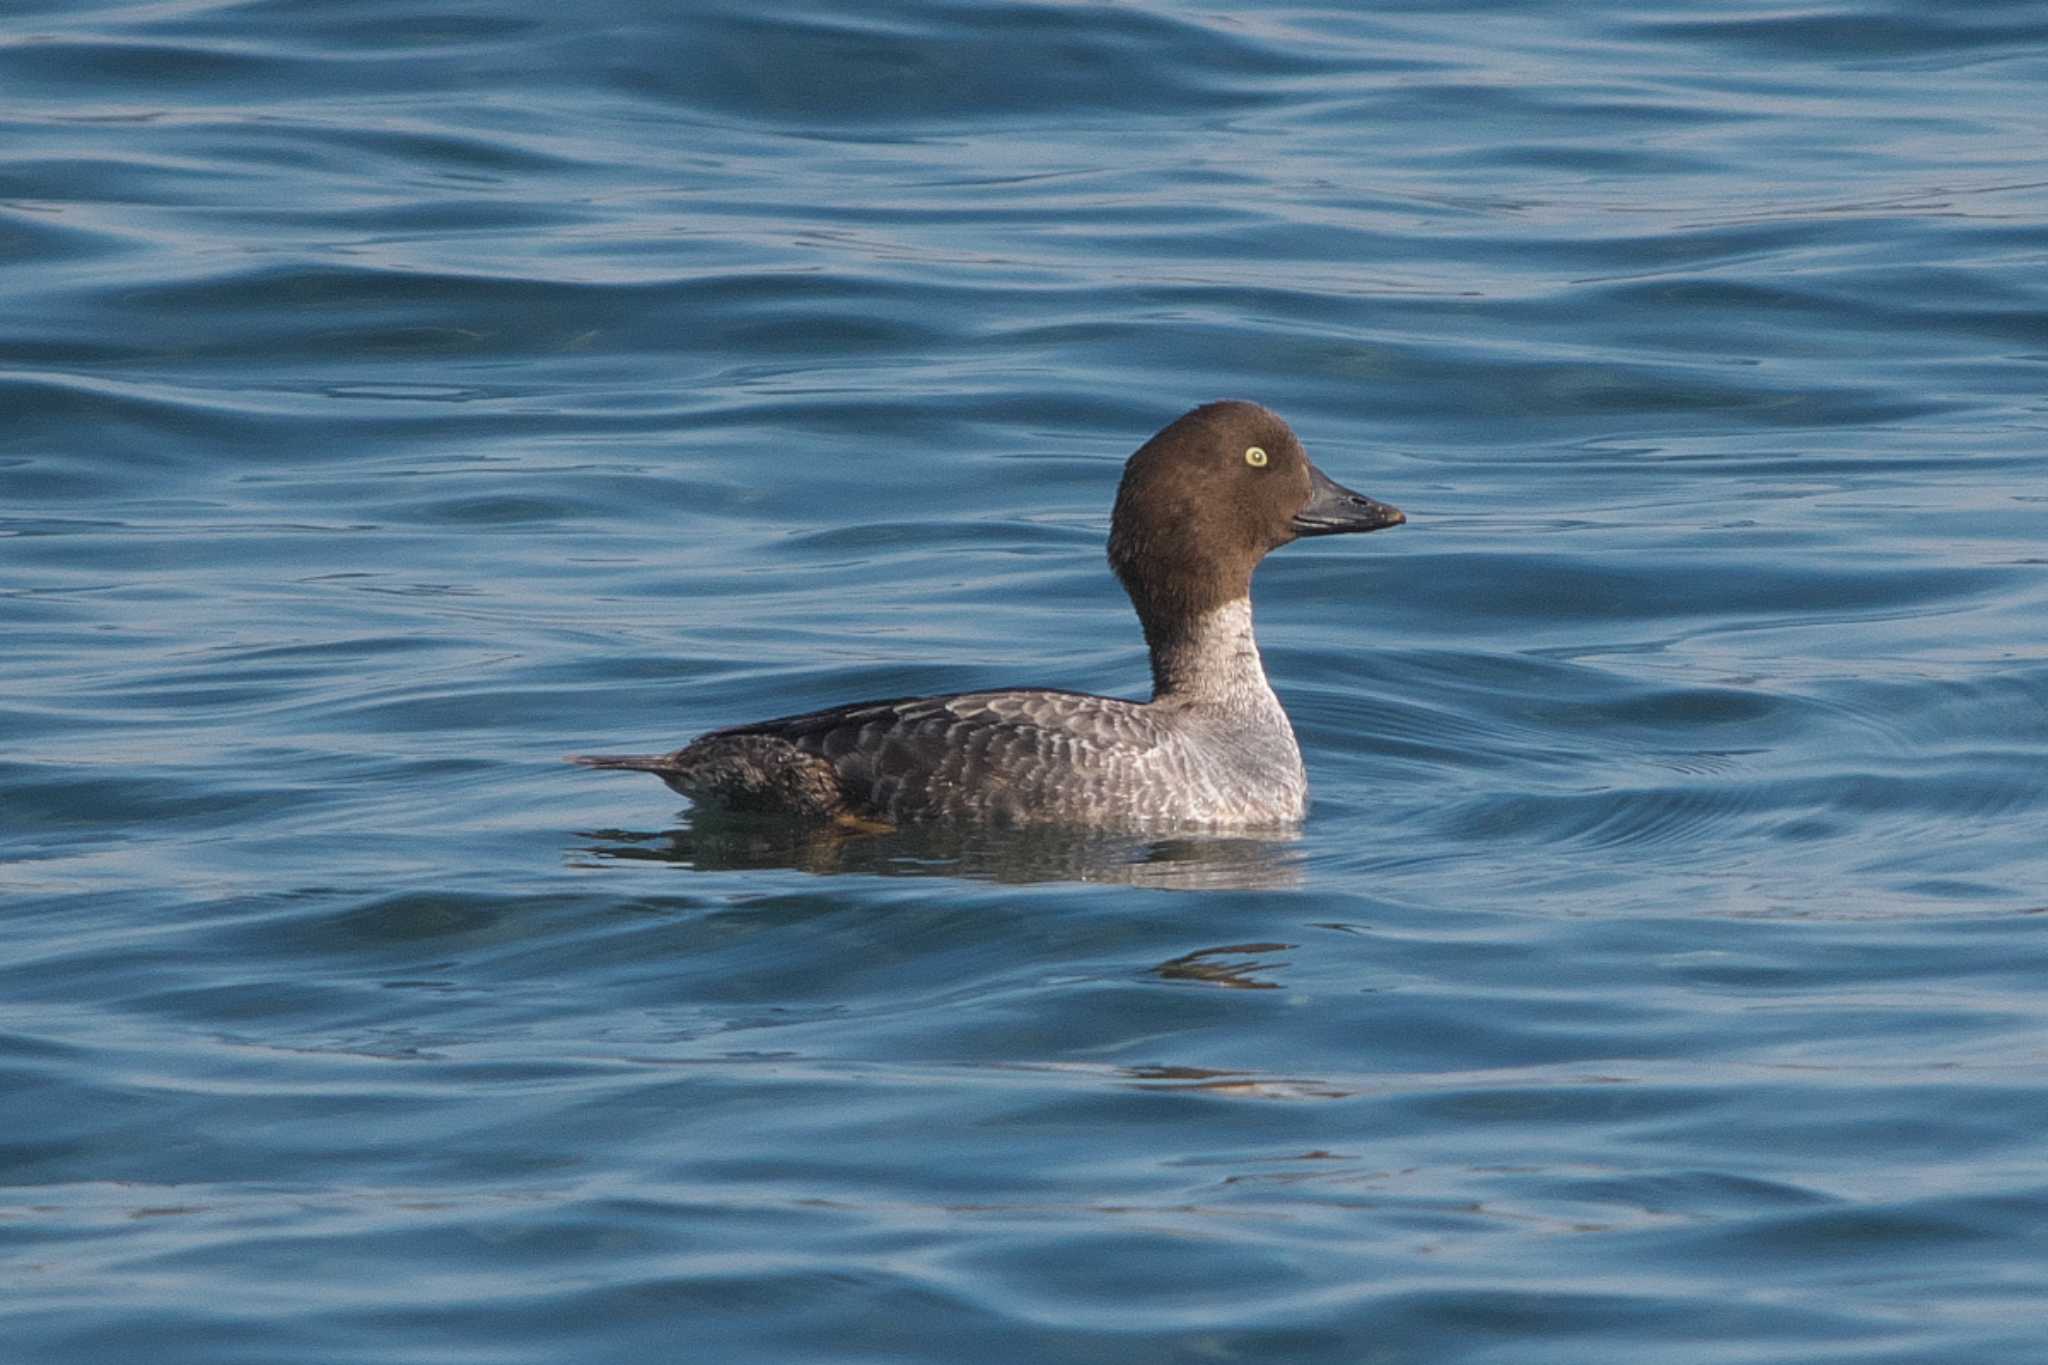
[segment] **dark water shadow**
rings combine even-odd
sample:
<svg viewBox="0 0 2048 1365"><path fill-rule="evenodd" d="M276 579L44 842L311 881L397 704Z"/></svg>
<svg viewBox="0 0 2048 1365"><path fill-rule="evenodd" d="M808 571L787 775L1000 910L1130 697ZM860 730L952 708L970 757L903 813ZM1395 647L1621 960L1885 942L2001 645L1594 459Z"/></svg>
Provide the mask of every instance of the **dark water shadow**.
<svg viewBox="0 0 2048 1365"><path fill-rule="evenodd" d="M1258 942L1220 946L1194 951L1171 959L1153 968L1152 973L1162 980L1236 989L1276 990L1280 983L1270 976L1290 964L1259 955L1288 951L1296 945L1279 942Z"/></svg>
<svg viewBox="0 0 2048 1365"><path fill-rule="evenodd" d="M575 850L599 865L622 862L656 862L699 871L792 870L823 876L946 877L1011 884L1081 882L1185 890L1294 888L1304 880L1299 835L1278 831L1257 836L1189 833L1163 834L1060 829L985 829L936 826L865 832L717 815L693 815L681 826L656 833L598 829L581 836L592 841Z"/></svg>

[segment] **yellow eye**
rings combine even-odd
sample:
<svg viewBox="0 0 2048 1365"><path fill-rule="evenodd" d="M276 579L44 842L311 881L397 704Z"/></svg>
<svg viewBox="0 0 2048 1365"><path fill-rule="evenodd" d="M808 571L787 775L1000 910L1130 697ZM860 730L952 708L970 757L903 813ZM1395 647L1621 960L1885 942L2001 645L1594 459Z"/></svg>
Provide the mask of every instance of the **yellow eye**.
<svg viewBox="0 0 2048 1365"><path fill-rule="evenodd" d="M1256 468L1264 468L1268 463L1268 454L1262 447L1252 446L1245 451L1244 457L1247 464Z"/></svg>

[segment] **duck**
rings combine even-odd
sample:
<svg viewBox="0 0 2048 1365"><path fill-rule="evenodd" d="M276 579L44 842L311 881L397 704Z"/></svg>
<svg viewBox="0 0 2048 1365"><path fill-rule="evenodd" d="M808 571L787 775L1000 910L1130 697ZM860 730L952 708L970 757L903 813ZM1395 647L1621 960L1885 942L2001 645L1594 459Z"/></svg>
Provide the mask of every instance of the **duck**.
<svg viewBox="0 0 2048 1365"><path fill-rule="evenodd" d="M1136 609L1149 655L1153 690L1144 702L1051 688L1014 688L865 701L713 730L668 753L573 755L568 761L591 768L651 773L701 809L877 829L930 821L1101 829L1254 829L1297 825L1307 813L1309 786L1296 734L1266 675L1253 630L1250 580L1267 553L1300 539L1372 532L1406 523L1402 510L1339 485L1315 465L1286 421L1256 402L1230 400L1201 404L1163 427L1128 458L1115 499L1108 542L1108 563Z"/></svg>

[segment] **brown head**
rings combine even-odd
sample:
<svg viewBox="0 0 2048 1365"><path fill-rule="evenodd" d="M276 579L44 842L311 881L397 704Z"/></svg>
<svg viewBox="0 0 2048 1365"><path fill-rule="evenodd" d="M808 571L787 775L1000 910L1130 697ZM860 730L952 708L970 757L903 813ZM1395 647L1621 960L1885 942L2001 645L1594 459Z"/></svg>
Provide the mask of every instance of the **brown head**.
<svg viewBox="0 0 2048 1365"><path fill-rule="evenodd" d="M1128 460L1113 512L1108 560L1134 602L1150 643L1157 645L1211 610L1248 595L1252 571L1268 552L1301 537L1377 530L1405 522L1402 511L1341 487L1316 468L1285 421L1259 404L1225 400L1195 408L1154 435Z"/></svg>

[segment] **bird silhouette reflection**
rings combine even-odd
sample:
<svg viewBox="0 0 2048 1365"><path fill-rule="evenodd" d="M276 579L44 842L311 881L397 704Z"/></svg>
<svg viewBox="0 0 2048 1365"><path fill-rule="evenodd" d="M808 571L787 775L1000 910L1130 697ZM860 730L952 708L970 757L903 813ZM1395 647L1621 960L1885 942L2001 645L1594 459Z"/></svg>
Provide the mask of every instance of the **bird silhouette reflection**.
<svg viewBox="0 0 2048 1365"><path fill-rule="evenodd" d="M1302 881L1299 836L1293 832L1211 834L915 825L869 831L794 821L692 811L680 826L658 832L590 831L580 851L598 863L652 862L701 871L794 870L810 874L956 878L1004 883L1086 882L1186 890L1292 888Z"/></svg>

